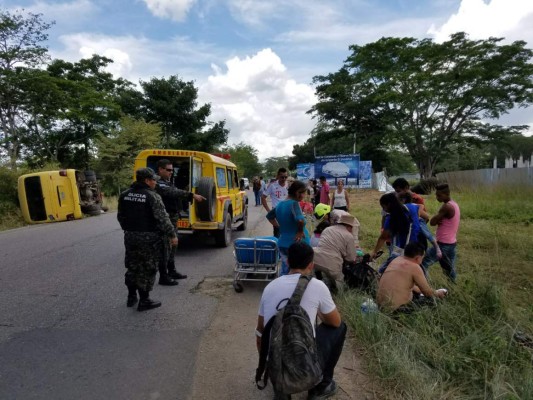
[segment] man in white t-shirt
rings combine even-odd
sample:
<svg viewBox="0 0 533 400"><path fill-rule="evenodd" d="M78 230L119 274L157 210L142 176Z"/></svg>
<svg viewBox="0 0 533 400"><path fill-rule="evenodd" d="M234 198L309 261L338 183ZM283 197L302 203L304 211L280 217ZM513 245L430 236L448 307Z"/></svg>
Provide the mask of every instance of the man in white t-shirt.
<svg viewBox="0 0 533 400"><path fill-rule="evenodd" d="M319 280L312 277L302 297L300 304L306 310L315 329L315 335L318 351L323 372L323 381L310 391L308 399L321 399L333 395L337 390L337 386L333 378L333 372L342 351L346 333L346 325L342 320L327 286ZM284 300L288 300L292 296L301 275L311 275L314 267L313 259L314 253L313 248L303 242L298 242L291 245L288 250L288 262L290 270L288 275L281 276L268 284L263 292L259 308L256 335L257 347L260 351L263 329L268 322L277 312L277 307L284 308ZM316 319L317 315L323 323L316 327ZM283 399L283 395L276 394L276 398Z"/></svg>
<svg viewBox="0 0 533 400"><path fill-rule="evenodd" d="M288 171L282 167L278 169L276 178L277 180L269 185L263 193L261 197L262 204L266 211L269 212L270 208L267 203L267 197L270 196L271 200L272 208L275 208L279 202L285 200L288 195L288 185L286 184L288 176ZM279 227L274 227L273 232L274 236L279 238Z"/></svg>

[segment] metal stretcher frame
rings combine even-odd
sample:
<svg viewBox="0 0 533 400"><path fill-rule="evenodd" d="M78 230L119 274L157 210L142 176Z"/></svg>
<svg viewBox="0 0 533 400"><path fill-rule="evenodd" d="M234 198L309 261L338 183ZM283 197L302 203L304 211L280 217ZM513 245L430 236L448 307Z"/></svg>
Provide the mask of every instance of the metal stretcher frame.
<svg viewBox="0 0 533 400"><path fill-rule="evenodd" d="M235 264L233 286L235 291L239 293L243 291L243 287L240 281L270 281L278 277L279 273L280 263L279 249L275 240L262 238L241 238L234 241L234 254L236 262Z"/></svg>

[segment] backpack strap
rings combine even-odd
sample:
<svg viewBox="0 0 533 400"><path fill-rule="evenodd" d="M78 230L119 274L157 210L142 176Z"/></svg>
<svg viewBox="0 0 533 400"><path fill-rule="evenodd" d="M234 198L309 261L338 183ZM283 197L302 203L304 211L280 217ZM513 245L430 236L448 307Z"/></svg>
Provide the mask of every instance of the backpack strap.
<svg viewBox="0 0 533 400"><path fill-rule="evenodd" d="M289 300L288 304L295 305L299 305L302 297L312 277L305 275L302 274L299 279L296 287L294 292Z"/></svg>
<svg viewBox="0 0 533 400"><path fill-rule="evenodd" d="M262 333L261 344L259 359L258 367L256 371L255 381L258 389L263 390L267 386L268 382L268 371L266 371L266 365L270 342L270 334L273 323L276 316L274 315L268 322L265 327ZM262 376L263 378L263 384L260 383Z"/></svg>

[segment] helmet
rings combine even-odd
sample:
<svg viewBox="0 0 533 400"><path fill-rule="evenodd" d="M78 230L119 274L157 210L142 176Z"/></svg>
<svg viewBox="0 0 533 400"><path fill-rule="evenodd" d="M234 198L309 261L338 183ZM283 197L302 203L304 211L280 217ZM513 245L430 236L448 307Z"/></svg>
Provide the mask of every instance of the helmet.
<svg viewBox="0 0 533 400"><path fill-rule="evenodd" d="M328 205L322 203L318 203L320 204L317 204L314 210L315 215L319 218L320 218L327 214L331 211L331 207Z"/></svg>

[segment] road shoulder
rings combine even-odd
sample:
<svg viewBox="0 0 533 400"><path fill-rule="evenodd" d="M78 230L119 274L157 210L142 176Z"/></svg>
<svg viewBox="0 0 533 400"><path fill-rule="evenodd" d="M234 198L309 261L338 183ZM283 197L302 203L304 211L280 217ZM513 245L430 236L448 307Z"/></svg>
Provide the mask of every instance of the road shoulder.
<svg viewBox="0 0 533 400"><path fill-rule="evenodd" d="M255 370L257 366L257 351L255 347L254 331L257 318L257 310L264 283L244 282L244 293L235 293L228 278L214 278L205 279L196 290L217 297L219 301L214 318L202 338L196 362L191 399L195 400L226 399L273 399L273 393L270 386L262 391L257 389L254 382ZM335 371L335 378L339 386L339 392L331 399L346 400L364 400L374 398L369 390L369 380L363 371L359 358L355 352L350 338L346 343L340 360ZM292 399L306 399L306 394L299 394Z"/></svg>

